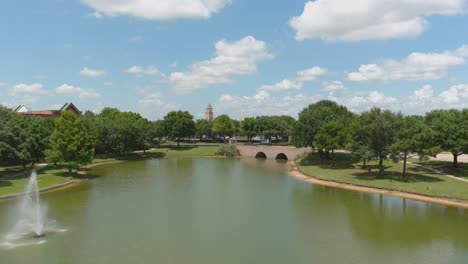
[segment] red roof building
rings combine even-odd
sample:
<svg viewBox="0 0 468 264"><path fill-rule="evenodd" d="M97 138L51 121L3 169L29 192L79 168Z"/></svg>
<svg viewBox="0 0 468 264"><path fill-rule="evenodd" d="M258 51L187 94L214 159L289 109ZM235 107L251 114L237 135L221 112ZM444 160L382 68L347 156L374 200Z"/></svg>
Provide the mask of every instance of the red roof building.
<svg viewBox="0 0 468 264"><path fill-rule="evenodd" d="M60 114L64 111L69 111L73 113L77 116L81 116L82 112L78 110L78 108L72 103L67 103L58 110L50 110L30 111L26 106L22 105L18 106L14 111L19 114L29 116L50 117L55 117L60 116Z"/></svg>

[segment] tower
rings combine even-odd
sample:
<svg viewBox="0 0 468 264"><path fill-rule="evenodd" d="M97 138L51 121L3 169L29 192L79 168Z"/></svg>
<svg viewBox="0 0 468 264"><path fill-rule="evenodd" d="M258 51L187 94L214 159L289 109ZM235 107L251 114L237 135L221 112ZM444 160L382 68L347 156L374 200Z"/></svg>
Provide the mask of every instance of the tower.
<svg viewBox="0 0 468 264"><path fill-rule="evenodd" d="M205 119L208 121L212 121L213 119L213 109L211 105L212 104L208 104L205 110L206 110L205 115Z"/></svg>

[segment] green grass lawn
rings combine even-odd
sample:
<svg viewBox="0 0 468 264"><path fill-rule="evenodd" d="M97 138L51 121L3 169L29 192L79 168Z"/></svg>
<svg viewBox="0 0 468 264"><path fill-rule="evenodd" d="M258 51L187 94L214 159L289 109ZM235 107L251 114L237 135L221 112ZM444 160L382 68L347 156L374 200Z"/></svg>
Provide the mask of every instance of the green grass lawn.
<svg viewBox="0 0 468 264"><path fill-rule="evenodd" d="M40 189L51 187L57 185L70 181L72 178L67 169L63 167L57 166L49 166L38 172L38 183ZM12 178L0 179L0 196L14 194L23 192L29 177L29 173L27 172L22 175Z"/></svg>
<svg viewBox="0 0 468 264"><path fill-rule="evenodd" d="M321 179L370 187L374 187L420 194L424 195L442 197L468 200L468 183L463 182L436 174L409 164L407 168L408 176L405 180L402 177L402 163L395 163L388 161L384 162L385 172L382 178L378 178L378 166L376 162L370 162L371 172L361 168L362 163L351 159L350 154L336 154L337 160L334 166L330 165L330 162L324 162L319 159L317 154L314 153L299 161L298 166L300 171L307 175Z"/></svg>
<svg viewBox="0 0 468 264"><path fill-rule="evenodd" d="M412 160L412 162L425 166L427 166L442 172L446 174L457 176L457 177L468 178L468 164L466 163L458 163L458 168L454 168L453 166L453 162L447 161L433 161L435 160L426 161Z"/></svg>
<svg viewBox="0 0 468 264"><path fill-rule="evenodd" d="M24 171L23 166L19 165L1 165L0 168L0 178L4 177L8 177Z"/></svg>

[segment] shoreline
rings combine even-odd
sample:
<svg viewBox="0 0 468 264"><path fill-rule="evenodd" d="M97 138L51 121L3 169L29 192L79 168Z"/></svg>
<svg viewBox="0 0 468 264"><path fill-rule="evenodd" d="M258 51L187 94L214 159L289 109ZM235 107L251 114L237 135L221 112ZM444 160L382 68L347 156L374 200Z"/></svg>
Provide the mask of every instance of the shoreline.
<svg viewBox="0 0 468 264"><path fill-rule="evenodd" d="M288 172L289 176L305 182L322 186L372 194L377 194L396 197L410 199L418 201L437 204L454 207L468 209L468 201L447 198L430 196L419 194L395 190L380 188L363 186L321 179L313 176L308 176L300 171L294 161L290 161L289 163L292 167ZM89 179L83 179L73 178L69 181L64 183L39 190L40 193L44 193L71 188L88 180ZM78 176L86 177L88 175L86 170L99 166L123 162L144 160L146 159L139 159L135 160L116 160L106 161L85 165L79 168L77 172ZM223 159L228 158L241 159L244 157L228 157L220 156L186 155L188 156L172 157L162 157L162 159L177 158L219 158ZM10 200L15 199L24 194L23 192L15 194L0 196L0 201Z"/></svg>
<svg viewBox="0 0 468 264"><path fill-rule="evenodd" d="M69 181L53 186L52 186L45 188L39 190L39 193L45 193L62 190L65 189L74 187L82 183L83 181L84 180L76 179L72 179ZM23 192L19 193L2 196L0 196L0 202L3 201L16 199L23 195L25 193Z"/></svg>
<svg viewBox="0 0 468 264"><path fill-rule="evenodd" d="M373 194L377 194L395 197L415 200L417 201L431 203L460 208L468 209L468 201L458 200L454 199L430 196L419 194L387 189L373 187L369 187L327 180L323 180L313 176L309 176L301 172L293 161L289 163L294 167L287 173L292 177L305 182L327 187L336 188L340 189Z"/></svg>

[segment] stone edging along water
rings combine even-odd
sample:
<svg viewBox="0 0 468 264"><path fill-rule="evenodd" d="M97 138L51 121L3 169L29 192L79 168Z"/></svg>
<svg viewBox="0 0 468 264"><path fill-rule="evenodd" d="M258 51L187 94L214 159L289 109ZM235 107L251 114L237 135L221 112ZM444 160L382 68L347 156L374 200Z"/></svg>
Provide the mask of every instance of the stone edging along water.
<svg viewBox="0 0 468 264"><path fill-rule="evenodd" d="M299 170L293 160L290 164L294 167L289 173L290 177L291 176L302 181L323 186L337 188L341 189L354 191L367 193L384 195L415 200L425 202L439 204L448 206L468 209L468 201L464 201L446 198L442 198L401 191L372 187L361 186L347 183L343 183L334 181L324 180L311 176L306 175L299 171Z"/></svg>
<svg viewBox="0 0 468 264"><path fill-rule="evenodd" d="M64 188L64 187L68 187L74 184L76 184L81 181L73 179L69 181L61 184L45 188L39 190L40 193L48 192L51 191ZM25 193L17 193L15 194L8 195L2 196L0 196L0 200L4 200L17 198L24 194Z"/></svg>

